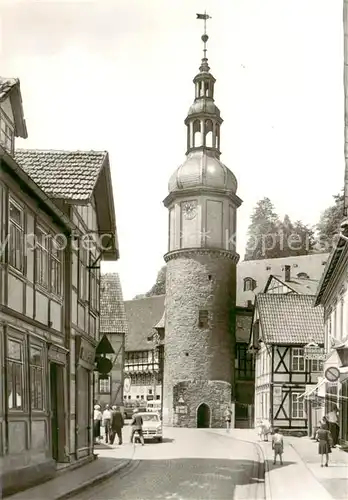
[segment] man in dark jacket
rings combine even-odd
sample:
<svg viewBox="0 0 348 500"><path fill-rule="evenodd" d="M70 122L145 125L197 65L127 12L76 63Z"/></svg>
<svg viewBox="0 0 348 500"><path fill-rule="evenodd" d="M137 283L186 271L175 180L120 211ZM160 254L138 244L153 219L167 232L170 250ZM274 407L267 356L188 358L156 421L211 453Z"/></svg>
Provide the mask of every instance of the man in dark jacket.
<svg viewBox="0 0 348 500"><path fill-rule="evenodd" d="M130 442L133 443L133 439L136 432L137 432L140 438L142 446L144 446L144 441L142 428L143 424L143 420L141 416L141 415L138 414L138 409L136 408L133 415L131 423L132 428Z"/></svg>
<svg viewBox="0 0 348 500"><path fill-rule="evenodd" d="M113 406L112 411L111 426L112 434L110 438L110 443L113 444L114 442L116 433L119 441L119 445L122 445L122 429L124 425L124 421L123 416L119 408L115 406Z"/></svg>

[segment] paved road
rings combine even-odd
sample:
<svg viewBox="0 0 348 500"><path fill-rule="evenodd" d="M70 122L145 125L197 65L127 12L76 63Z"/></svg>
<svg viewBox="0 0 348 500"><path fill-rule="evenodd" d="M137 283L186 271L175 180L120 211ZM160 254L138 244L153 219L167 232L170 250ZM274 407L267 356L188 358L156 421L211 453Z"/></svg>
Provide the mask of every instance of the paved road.
<svg viewBox="0 0 348 500"><path fill-rule="evenodd" d="M133 461L126 469L108 480L76 496L73 500L111 500L115 499L126 500L197 500L252 499L262 499L264 491L263 484L259 479L259 470L257 449L255 445L218 435L199 429L171 429L165 432L165 438L163 443L157 444L135 445ZM129 443L124 447L131 447Z"/></svg>

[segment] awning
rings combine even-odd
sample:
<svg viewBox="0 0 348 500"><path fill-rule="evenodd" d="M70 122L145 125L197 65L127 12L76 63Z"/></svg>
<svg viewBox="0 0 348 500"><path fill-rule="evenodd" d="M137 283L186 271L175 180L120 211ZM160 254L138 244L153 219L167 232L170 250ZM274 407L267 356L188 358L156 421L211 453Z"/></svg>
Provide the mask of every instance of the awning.
<svg viewBox="0 0 348 500"><path fill-rule="evenodd" d="M348 366L344 366L346 367L341 367L339 368L340 372L340 382L341 382L345 381L348 377Z"/></svg>
<svg viewBox="0 0 348 500"><path fill-rule="evenodd" d="M334 343L333 348L337 350L338 349L344 349L348 348L348 336L343 339L339 340L334 339Z"/></svg>
<svg viewBox="0 0 348 500"><path fill-rule="evenodd" d="M327 381L326 380L324 377L323 379L314 386L313 386L308 389L303 393L297 397L297 401L298 400L303 397L305 398L312 394Z"/></svg>

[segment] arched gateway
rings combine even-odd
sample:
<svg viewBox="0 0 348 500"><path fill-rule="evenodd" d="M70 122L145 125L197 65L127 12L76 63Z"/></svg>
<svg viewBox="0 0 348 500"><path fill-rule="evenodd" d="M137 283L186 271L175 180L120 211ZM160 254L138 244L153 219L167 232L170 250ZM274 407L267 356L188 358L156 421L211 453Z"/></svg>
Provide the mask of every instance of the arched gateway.
<svg viewBox="0 0 348 500"><path fill-rule="evenodd" d="M210 426L210 408L207 404L203 403L198 407L197 412L197 428L209 428Z"/></svg>

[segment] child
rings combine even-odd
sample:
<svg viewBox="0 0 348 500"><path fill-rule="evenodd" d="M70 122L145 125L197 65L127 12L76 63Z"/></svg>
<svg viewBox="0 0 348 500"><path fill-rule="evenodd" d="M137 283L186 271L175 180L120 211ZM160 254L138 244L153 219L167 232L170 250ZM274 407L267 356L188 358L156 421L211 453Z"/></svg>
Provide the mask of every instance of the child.
<svg viewBox="0 0 348 500"><path fill-rule="evenodd" d="M274 451L274 464L275 466L276 462L277 455L279 455L280 460L280 464L283 465L282 457L283 451L283 437L278 428L276 428L272 437L272 448Z"/></svg>

